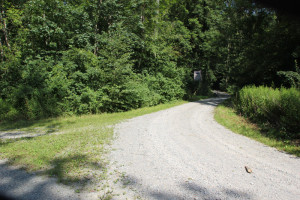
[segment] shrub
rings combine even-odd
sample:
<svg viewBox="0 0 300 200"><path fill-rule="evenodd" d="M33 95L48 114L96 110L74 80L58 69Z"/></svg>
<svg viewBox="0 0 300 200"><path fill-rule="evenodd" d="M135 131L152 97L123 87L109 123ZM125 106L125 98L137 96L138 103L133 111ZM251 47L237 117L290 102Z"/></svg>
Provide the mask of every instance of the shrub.
<svg viewBox="0 0 300 200"><path fill-rule="evenodd" d="M2 99L0 99L0 121L5 120L14 120L20 117L20 113L9 103L6 101Z"/></svg>
<svg viewBox="0 0 300 200"><path fill-rule="evenodd" d="M294 133L294 137L300 137L299 133L300 131L300 94L299 90L294 88L288 89L282 88L280 92L280 103L281 109L283 114L280 117L280 121L282 126L287 128L287 130ZM298 131L298 136L297 134Z"/></svg>
<svg viewBox="0 0 300 200"><path fill-rule="evenodd" d="M281 129L283 133L280 137L287 138L300 138L299 132L300 128L300 91L295 88L287 89L285 88L275 89L261 86L259 87L252 86L248 86L240 90L237 97L235 105L237 110L245 116L256 122L263 123L269 123L274 126Z"/></svg>
<svg viewBox="0 0 300 200"><path fill-rule="evenodd" d="M152 91L157 94L156 95L155 99L152 100L156 101L159 100L158 104L159 103L162 103L174 100L183 98L185 94L183 83L179 78L175 79L169 78L158 72L156 76L150 76L145 77L145 81L146 80L151 91Z"/></svg>

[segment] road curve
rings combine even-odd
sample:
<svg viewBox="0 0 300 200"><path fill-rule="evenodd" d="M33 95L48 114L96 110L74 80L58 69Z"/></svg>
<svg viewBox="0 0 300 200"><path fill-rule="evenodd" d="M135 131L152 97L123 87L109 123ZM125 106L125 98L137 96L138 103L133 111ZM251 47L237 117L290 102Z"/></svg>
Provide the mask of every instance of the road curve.
<svg viewBox="0 0 300 200"><path fill-rule="evenodd" d="M179 199L227 199L288 200L300 200L300 159L264 145L248 138L234 133L220 125L213 119L213 111L217 104L224 100L224 98L213 98L205 100L189 103L169 109L131 119L118 125L115 130L117 137L112 146L113 150L110 155L112 174L121 181L114 181L114 191L120 194L113 199L168 199L172 200ZM249 167L253 172L247 173L244 166Z"/></svg>

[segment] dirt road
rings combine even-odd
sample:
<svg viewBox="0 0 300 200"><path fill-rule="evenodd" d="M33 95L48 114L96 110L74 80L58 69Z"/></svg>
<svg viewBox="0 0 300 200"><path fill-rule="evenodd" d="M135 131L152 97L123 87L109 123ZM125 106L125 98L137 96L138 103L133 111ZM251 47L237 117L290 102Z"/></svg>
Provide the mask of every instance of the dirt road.
<svg viewBox="0 0 300 200"><path fill-rule="evenodd" d="M110 156L113 163L111 175L115 176L115 180L120 179L114 187L114 192L121 194L114 199L173 199L232 199L283 200L300 200L300 159L288 154L283 153L240 135L235 134L218 124L213 118L213 111L216 105L225 99L219 98L210 99L186 104L162 111L132 119L118 125L116 129L117 139L113 145L113 150ZM247 173L244 166L249 167L253 172Z"/></svg>

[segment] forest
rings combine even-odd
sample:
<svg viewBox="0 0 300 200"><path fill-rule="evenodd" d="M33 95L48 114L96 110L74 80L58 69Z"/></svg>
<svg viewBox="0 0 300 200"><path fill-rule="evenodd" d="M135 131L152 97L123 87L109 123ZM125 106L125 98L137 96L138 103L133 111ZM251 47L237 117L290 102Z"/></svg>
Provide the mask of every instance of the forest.
<svg viewBox="0 0 300 200"><path fill-rule="evenodd" d="M179 99L187 99L196 94L209 95L213 89L236 93L245 86L264 86L272 88L300 88L299 60L300 52L300 22L299 18L266 6L252 0L2 0L0 6L0 120L37 119L66 115L77 115L124 111L147 106L151 106ZM200 84L192 79L194 70L202 70L202 80ZM295 89L295 93L299 95L299 89Z"/></svg>

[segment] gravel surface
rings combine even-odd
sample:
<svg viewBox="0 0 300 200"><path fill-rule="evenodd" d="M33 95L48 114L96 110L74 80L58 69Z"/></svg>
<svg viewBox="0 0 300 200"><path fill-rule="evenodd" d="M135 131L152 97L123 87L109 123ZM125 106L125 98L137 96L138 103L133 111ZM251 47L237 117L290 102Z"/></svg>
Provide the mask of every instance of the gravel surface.
<svg viewBox="0 0 300 200"><path fill-rule="evenodd" d="M235 199L300 200L300 175L299 171L300 159L294 156L283 153L240 135L235 134L218 124L213 118L213 111L216 105L225 99L221 95L217 95L222 98L214 98L186 104L172 108L132 119L117 125L115 130L116 138L112 146L112 150L108 157L112 162L108 172L108 180L102 184L104 189L98 193L76 193L73 188L58 184L55 179L28 173L16 167L6 165L5 161L0 161L0 200L2 195L22 200L58 200L103 199L113 194L113 198L122 200L145 199L173 200L180 199L203 199L212 200ZM0 137L19 137L25 133L4 133ZM249 171L253 173L247 173L245 165Z"/></svg>
<svg viewBox="0 0 300 200"><path fill-rule="evenodd" d="M213 119L213 111L216 105L225 98L213 98L205 100L186 104L165 110L135 118L119 124L115 129L117 138L112 146L113 150L110 155L112 163L110 174L111 188L118 196L112 197L116 199L205 199L218 200L223 199L296 200L300 200L300 159L294 156L283 153L243 136L234 133L220 125ZM249 169L253 173L247 173L245 166Z"/></svg>

